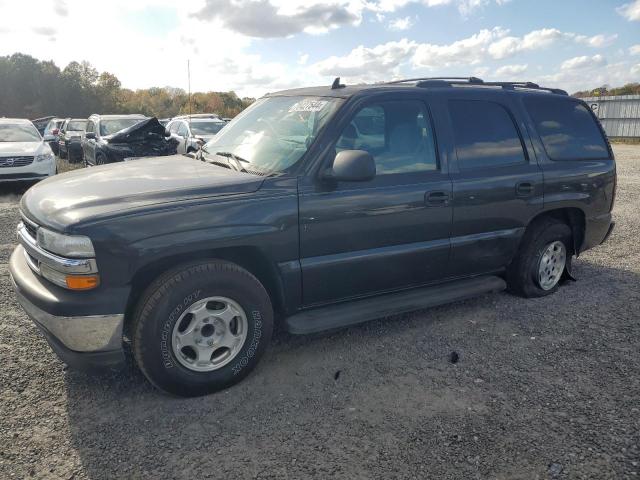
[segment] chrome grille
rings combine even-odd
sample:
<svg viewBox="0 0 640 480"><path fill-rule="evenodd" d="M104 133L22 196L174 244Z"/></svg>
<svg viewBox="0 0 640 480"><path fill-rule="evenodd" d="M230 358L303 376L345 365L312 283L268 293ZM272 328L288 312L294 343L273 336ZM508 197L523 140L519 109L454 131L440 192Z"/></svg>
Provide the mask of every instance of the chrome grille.
<svg viewBox="0 0 640 480"><path fill-rule="evenodd" d="M0 157L0 168L9 167L21 167L29 165L33 163L34 157L32 156L10 156L8 157Z"/></svg>
<svg viewBox="0 0 640 480"><path fill-rule="evenodd" d="M37 237L37 228L38 228L37 224L36 224L29 220L23 215L21 215L25 229L30 236L35 240Z"/></svg>

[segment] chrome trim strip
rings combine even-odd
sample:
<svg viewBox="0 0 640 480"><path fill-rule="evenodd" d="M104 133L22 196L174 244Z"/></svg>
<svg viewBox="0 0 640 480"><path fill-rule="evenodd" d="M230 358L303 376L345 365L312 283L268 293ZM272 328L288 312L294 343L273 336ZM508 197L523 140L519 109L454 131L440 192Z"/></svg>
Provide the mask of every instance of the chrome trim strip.
<svg viewBox="0 0 640 480"><path fill-rule="evenodd" d="M122 349L122 336L124 320L124 314L81 316L66 317L52 315L42 310L26 299L16 287L16 294L19 302L31 319L54 336L68 348L73 351L82 352L110 351Z"/></svg>
<svg viewBox="0 0 640 480"><path fill-rule="evenodd" d="M21 222L17 228L17 234L19 243L25 248L26 252L40 262L45 264L53 269L66 274L87 274L98 273L97 265L95 259L72 259L58 256L47 251L38 246L36 240L31 237L23 224Z"/></svg>
<svg viewBox="0 0 640 480"><path fill-rule="evenodd" d="M21 218L24 223L27 223L37 230L37 229L39 226L39 225L29 219L21 212Z"/></svg>

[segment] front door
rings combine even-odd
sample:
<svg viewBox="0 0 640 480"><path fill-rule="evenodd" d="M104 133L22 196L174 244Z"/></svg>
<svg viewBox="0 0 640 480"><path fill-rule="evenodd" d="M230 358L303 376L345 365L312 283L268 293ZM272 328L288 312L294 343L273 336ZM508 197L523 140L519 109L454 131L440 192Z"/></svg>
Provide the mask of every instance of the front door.
<svg viewBox="0 0 640 480"><path fill-rule="evenodd" d="M377 173L373 180L366 182L341 182L331 184L319 179L305 178L301 180L299 198L301 261L303 284L303 305L310 306L425 284L443 277L446 271L450 246L451 210L451 182L438 157L431 118L426 104L419 99L402 100L398 99L367 104L358 109L335 143L335 151L360 149L368 151L375 158Z"/></svg>

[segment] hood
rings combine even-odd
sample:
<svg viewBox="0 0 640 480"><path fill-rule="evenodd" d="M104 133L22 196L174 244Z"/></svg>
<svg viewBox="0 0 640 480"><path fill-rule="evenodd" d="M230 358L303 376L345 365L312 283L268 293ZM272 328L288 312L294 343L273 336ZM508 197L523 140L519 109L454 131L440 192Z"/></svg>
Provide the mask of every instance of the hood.
<svg viewBox="0 0 640 480"><path fill-rule="evenodd" d="M59 231L66 231L70 226L90 220L107 217L118 212L194 198L210 197L254 192L260 188L264 178L205 163L182 155L163 156L76 170L49 178L35 185L24 194L21 201L21 209L30 219Z"/></svg>
<svg viewBox="0 0 640 480"><path fill-rule="evenodd" d="M165 132L165 127L154 117L152 117L120 131L110 136L104 137L109 140L109 143L127 143L144 141L150 137L155 137L159 136L164 138Z"/></svg>
<svg viewBox="0 0 640 480"><path fill-rule="evenodd" d="M34 142L0 142L0 156L29 156L38 154L46 145L41 141L36 141Z"/></svg>

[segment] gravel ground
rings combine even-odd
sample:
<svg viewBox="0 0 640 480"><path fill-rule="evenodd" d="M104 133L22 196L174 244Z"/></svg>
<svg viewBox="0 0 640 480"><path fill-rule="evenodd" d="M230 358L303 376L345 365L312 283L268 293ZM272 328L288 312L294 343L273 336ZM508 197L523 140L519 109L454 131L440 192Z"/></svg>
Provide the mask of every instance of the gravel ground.
<svg viewBox="0 0 640 480"><path fill-rule="evenodd" d="M89 377L66 369L16 303L6 268L18 219L18 191L0 197L0 347L0 479L13 478L381 478L522 479L551 478L640 478L640 241L640 146L616 145L619 177L615 214L618 227L608 243L581 256L574 266L579 282L565 285L553 297L529 300L498 294L370 323L329 335L297 338L280 332L257 370L242 383L220 394L188 400L167 397L154 390L133 366L118 374ZM461 356L455 365L449 361L452 350Z"/></svg>

